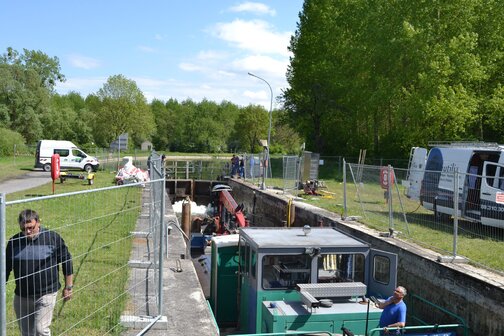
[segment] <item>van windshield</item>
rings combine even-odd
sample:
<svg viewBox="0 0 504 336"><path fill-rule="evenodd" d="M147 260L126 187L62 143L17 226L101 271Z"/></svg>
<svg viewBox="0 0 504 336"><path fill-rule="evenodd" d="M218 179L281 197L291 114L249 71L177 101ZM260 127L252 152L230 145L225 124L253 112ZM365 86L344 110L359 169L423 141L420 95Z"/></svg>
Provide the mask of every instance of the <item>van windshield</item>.
<svg viewBox="0 0 504 336"><path fill-rule="evenodd" d="M82 157L80 158L85 158L87 157L86 154L85 154L81 151L77 149L73 149L72 152L73 156Z"/></svg>

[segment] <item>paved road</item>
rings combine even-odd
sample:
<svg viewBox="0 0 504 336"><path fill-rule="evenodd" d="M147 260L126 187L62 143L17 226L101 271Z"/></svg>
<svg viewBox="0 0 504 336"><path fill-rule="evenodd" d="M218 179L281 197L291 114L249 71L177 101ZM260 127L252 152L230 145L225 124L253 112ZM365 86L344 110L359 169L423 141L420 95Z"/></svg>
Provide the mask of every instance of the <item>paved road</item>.
<svg viewBox="0 0 504 336"><path fill-rule="evenodd" d="M48 183L52 182L51 176L50 172L38 171L30 171L23 175L18 176L10 179L6 181L0 182L0 193L5 193L7 194L32 188Z"/></svg>

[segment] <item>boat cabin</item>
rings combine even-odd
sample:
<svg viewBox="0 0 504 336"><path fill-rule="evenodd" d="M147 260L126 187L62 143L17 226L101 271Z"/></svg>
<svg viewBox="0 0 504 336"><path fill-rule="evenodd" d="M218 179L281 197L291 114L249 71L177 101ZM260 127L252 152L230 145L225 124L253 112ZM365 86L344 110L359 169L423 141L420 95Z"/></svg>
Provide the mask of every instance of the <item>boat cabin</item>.
<svg viewBox="0 0 504 336"><path fill-rule="evenodd" d="M364 302L363 296L385 298L392 294L397 282L397 255L372 249L368 244L332 228L312 228L306 226L293 228L242 228L238 235L213 237L212 244L210 303L219 326L236 326L240 332L255 333L283 332L287 330L341 332L342 326L361 334L378 326L381 310Z"/></svg>

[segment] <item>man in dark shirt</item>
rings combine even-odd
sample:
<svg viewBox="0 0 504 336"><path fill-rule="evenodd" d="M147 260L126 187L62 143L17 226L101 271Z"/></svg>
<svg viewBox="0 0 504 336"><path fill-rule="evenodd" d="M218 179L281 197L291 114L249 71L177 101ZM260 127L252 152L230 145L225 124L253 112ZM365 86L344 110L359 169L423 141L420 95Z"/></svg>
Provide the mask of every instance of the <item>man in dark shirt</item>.
<svg viewBox="0 0 504 336"><path fill-rule="evenodd" d="M40 225L38 212L28 209L20 212L18 219L21 232L10 238L6 250L6 279L8 280L10 274L13 269L16 283L14 302L14 307L22 336L41 335L51 335L50 326L58 292L61 286L59 279L59 266L61 266L65 280L65 284L62 295L65 301L71 299L73 284L73 269L71 256L62 238L55 232L44 229Z"/></svg>

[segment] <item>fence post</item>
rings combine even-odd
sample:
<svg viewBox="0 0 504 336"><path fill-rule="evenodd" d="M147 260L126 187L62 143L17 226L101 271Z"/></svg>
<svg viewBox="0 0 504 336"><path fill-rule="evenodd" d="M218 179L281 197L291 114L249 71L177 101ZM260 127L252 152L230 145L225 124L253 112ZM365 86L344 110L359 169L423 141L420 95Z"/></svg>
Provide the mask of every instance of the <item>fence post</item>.
<svg viewBox="0 0 504 336"><path fill-rule="evenodd" d="M6 199L6 194L1 192L0 197L0 256L1 260L0 265L0 335L6 335L6 270L6 266L5 262L6 254L6 209L5 205Z"/></svg>
<svg viewBox="0 0 504 336"><path fill-rule="evenodd" d="M393 214L392 196L392 192L391 183L394 183L393 177L391 175L393 172L391 165L388 165L387 168L388 172L387 177L387 189L386 189L388 193L387 196L389 215L389 228L393 230L394 229Z"/></svg>
<svg viewBox="0 0 504 336"><path fill-rule="evenodd" d="M158 315L162 315L163 299L163 264L164 254L163 252L166 248L166 255L168 255L168 251L167 238L166 241L166 247L164 243L165 241L165 236L163 235L167 234L165 227L165 220L164 222L165 214L165 177L163 165L162 164L160 168L162 175L162 181L157 183L162 183L160 190L161 195L160 196L161 201L160 210L160 233L159 242L160 246L159 251L159 261L158 292Z"/></svg>
<svg viewBox="0 0 504 336"><path fill-rule="evenodd" d="M454 260L457 256L457 250L458 230L458 226L459 194L459 190L458 192L459 186L459 175L458 168L457 168L454 173L454 190L453 203L454 201L453 207L454 229L453 236L454 234L453 241L453 254Z"/></svg>
<svg viewBox="0 0 504 336"><path fill-rule="evenodd" d="M344 207L343 215L343 219L346 219L348 214L347 213L347 189L346 170L346 161L343 157L343 209Z"/></svg>

